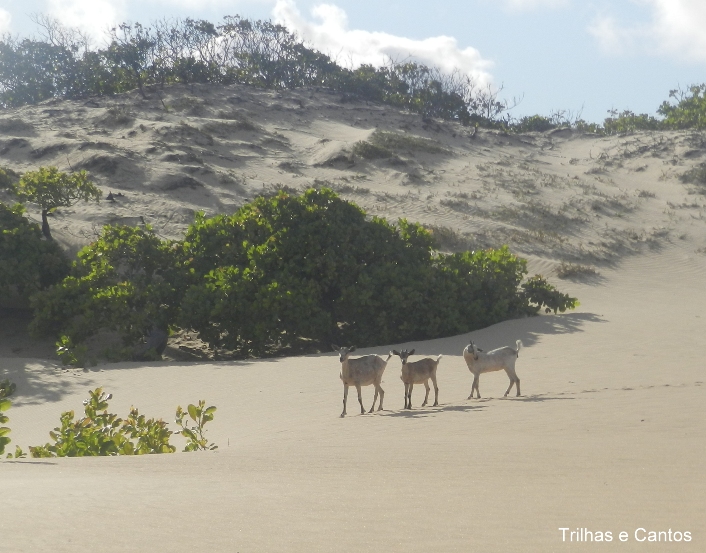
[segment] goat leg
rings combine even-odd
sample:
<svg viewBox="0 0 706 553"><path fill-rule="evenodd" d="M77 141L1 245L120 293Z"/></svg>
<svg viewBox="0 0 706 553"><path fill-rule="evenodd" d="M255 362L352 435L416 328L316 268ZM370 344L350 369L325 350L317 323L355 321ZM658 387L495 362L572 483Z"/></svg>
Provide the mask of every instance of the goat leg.
<svg viewBox="0 0 706 553"><path fill-rule="evenodd" d="M363 406L361 391L361 387L360 384L356 384L356 386L358 397L359 402L361 410L361 414L365 414L365 410Z"/></svg>
<svg viewBox="0 0 706 553"><path fill-rule="evenodd" d="M438 395L439 391L435 374L432 374L432 377L431 377L434 388L435 394L435 402L433 406L438 406Z"/></svg>
<svg viewBox="0 0 706 553"><path fill-rule="evenodd" d="M374 399L371 407L368 413L372 413L374 410L375 404L377 400L379 394L377 385L374 385L375 391L374 395Z"/></svg>
<svg viewBox="0 0 706 553"><path fill-rule="evenodd" d="M341 417L345 417L346 415L346 404L348 392L348 385L344 383L344 388L343 407L343 411L341 415Z"/></svg>

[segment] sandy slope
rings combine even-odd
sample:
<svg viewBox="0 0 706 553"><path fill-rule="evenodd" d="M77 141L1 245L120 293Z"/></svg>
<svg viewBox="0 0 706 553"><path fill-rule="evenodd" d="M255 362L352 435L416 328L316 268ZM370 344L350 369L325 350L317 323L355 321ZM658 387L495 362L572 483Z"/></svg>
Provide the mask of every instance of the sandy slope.
<svg viewBox="0 0 706 553"><path fill-rule="evenodd" d="M124 413L132 402L148 414L171 418L174 405L204 397L219 408L209 436L221 446L217 453L124 458L2 462L1 551L77 551L99 541L103 551L188 551L199 546L212 551L565 551L594 551L598 544L562 544L559 527L586 527L594 531L630 531L630 542L603 545L605 551L644 551L647 544L634 542L634 529L692 531L691 544L659 544L658 551L703 551L706 531L703 468L706 440L702 338L706 329L706 299L701 291L706 269L702 261L676 249L631 260L615 271L607 271L602 285L574 285L584 304L576 313L511 321L474 333L473 338L489 348L521 338L526 345L518 362L524 397L500 400L507 383L503 374L484 375L481 385L484 400L467 400L471 379L460 355L466 336L415 344L420 354L445 354L439 369L441 406L421 409L419 392L412 412L401 411L402 395L398 364L392 360L384 379L386 411L375 415L358 416L353 402L348 419L339 419L341 391L335 355L248 362L143 366L135 364L104 365L87 372L60 372L44 362L15 359L4 370L26 390L11 413L14 439L21 444L42 442L62 409L78 408L89 387L100 385L113 392L115 412ZM373 397L370 388L363 395L367 407Z"/></svg>
<svg viewBox="0 0 706 553"><path fill-rule="evenodd" d="M233 136L208 147L230 149L239 175L257 174L263 182L246 184L239 195L213 179L203 187L222 203L229 193L234 206L264 184L300 185L325 177L369 209L393 217L400 215L454 229L470 241L510 240L517 250L529 255L532 268L551 276L561 259L593 264L601 274L588 282L561 281L560 286L580 298L582 305L575 312L509 321L471 334L486 349L524 341L517 365L524 397L501 399L508 380L499 372L481 377L482 400L467 400L472 380L460 354L470 335L412 344L420 355L445 354L439 367L440 407L421 409L421 389L415 391L413 411L403 411L398 359L391 360L384 378L385 412L359 416L352 396L347 419L339 418L342 391L335 354L249 362L106 364L87 371L64 371L47 359L28 358L1 343L0 376L18 382L18 396L9 414L14 446L45 443L62 410L78 410L89 389L100 386L113 393L112 410L124 416L132 403L146 414L172 420L175 407L203 398L219 407L208 436L220 446L218 452L121 458L0 461L0 551L232 551L450 551L525 552L582 551L706 551L706 485L703 478L706 437L703 337L706 330L704 200L674 178L704 155L698 136L682 133L604 139L547 134L516 138L485 132L474 142L454 128L436 132L418 119L372 106L336 105L322 93L276 97L234 94L247 100L247 117L287 146L286 155L267 152L246 159L235 149ZM375 126L398 129L401 123L452 148L453 155L402 154L405 167L354 160L354 167L320 165L370 135ZM124 180L132 214L152 208L155 218L204 207L210 200L200 190L193 197L153 189L166 162L146 157L138 165L152 174L142 190L137 181ZM126 207L103 206L68 209L56 229L78 241L87 224ZM636 543L634 531L638 529L691 532L691 543ZM561 527L613 532L613 543L561 543ZM9 151L0 161L26 171L33 159ZM181 227L172 219L162 227L165 235L176 235ZM55 141L48 127L27 140ZM40 108L27 108L18 115L31 122ZM210 101L233 96L233 91L214 91ZM286 157L297 173L276 169ZM147 121L147 110L136 115L134 127ZM363 392L366 408L373 398L370 387ZM617 542L622 530L629 532L629 542ZM389 347L368 350L382 355Z"/></svg>

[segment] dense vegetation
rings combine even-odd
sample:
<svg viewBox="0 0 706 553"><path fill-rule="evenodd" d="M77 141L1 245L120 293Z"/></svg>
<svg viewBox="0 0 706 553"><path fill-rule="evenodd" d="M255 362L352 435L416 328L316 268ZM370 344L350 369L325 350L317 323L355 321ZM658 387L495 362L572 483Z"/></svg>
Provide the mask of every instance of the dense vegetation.
<svg viewBox="0 0 706 553"><path fill-rule="evenodd" d="M0 307L17 306L27 306L31 295L60 281L69 274L70 263L58 245L51 241L42 240L42 234L38 226L32 223L23 215L25 209L20 204L13 207L0 203Z"/></svg>
<svg viewBox="0 0 706 553"><path fill-rule="evenodd" d="M81 251L70 275L61 283L33 296L34 316L33 331L65 336L66 343L81 343L100 330L117 331L128 347L155 329L178 327L193 330L214 348L226 348L238 356L265 355L296 351L316 351L332 341L370 345L457 334L493 324L514 316L535 313L542 307L563 311L576 305L576 300L559 292L539 276L521 284L527 272L525 261L512 255L507 248L447 255L435 253L432 235L419 225L400 220L395 226L379 218L368 218L363 210L327 189L310 189L299 197L283 193L247 204L232 216L219 215L209 218L199 214L181 242L161 241L149 228L105 227L101 238Z"/></svg>

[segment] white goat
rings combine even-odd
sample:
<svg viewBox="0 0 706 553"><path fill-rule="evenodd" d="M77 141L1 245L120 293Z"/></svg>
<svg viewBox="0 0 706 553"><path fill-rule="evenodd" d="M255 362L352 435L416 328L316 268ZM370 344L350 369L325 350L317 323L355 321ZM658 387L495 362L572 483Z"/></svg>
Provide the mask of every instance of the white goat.
<svg viewBox="0 0 706 553"><path fill-rule="evenodd" d="M505 393L505 398L516 383L517 392L517 396L521 396L520 389L520 379L516 376L515 365L516 360L519 356L519 351L522 346L521 340L516 340L516 350L508 346L495 349L488 352L484 352L480 349L471 341L469 345L464 348L463 355L469 370L474 376L471 393L468 399L472 399L474 389L477 393L477 398L480 398L479 385L479 376L483 373L501 370L505 370L510 380L510 385Z"/></svg>
<svg viewBox="0 0 706 553"><path fill-rule="evenodd" d="M430 388L428 381L431 379L435 390L435 401L434 406L438 406L438 388L436 374L439 362L442 356L440 354L435 361L429 357L412 363L408 363L408 357L414 354L415 350L410 351L404 350L401 352L394 350L390 353L399 356L402 362L401 376L400 377L405 386L405 409L411 409L411 397L414 384L423 383L426 389L426 395L422 407L427 405Z"/></svg>
<svg viewBox="0 0 706 553"><path fill-rule="evenodd" d="M381 380L388 361L392 355L391 353L385 361L379 355L369 355L354 359L350 359L350 354L357 348L353 346L348 348L331 345L332 349L338 352L341 364L340 377L344 386L343 409L341 417L345 417L348 391L349 386L356 387L362 415L365 413L361 395L361 386L375 385L375 393L373 403L369 413L373 412L376 400L380 395L379 410L383 410L384 391L381 386Z"/></svg>

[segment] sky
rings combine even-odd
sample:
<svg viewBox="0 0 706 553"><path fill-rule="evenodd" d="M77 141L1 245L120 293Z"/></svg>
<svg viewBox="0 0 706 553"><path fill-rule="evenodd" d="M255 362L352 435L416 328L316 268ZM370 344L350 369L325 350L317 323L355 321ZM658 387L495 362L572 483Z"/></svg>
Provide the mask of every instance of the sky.
<svg viewBox="0 0 706 553"><path fill-rule="evenodd" d="M500 97L519 101L510 113L515 117L537 114L546 115L562 110L591 122L602 122L611 108L653 114L672 89L706 82L706 0L435 0L330 0L326 1L308 0L0 0L0 32L25 37L38 34L31 16L38 13L52 15L67 25L83 28L101 45L107 28L118 23L132 20L145 24L164 17L188 17L218 22L224 15L239 15L253 19L271 19L290 28L310 45L349 66L370 63L378 65L388 60L413 60L449 71L455 69L471 75L479 85L488 85L501 90Z"/></svg>

